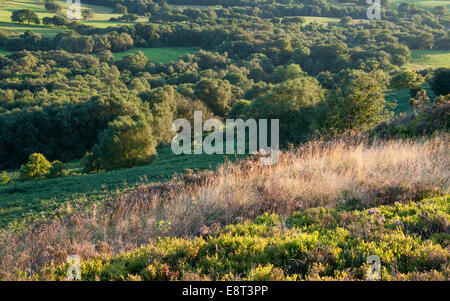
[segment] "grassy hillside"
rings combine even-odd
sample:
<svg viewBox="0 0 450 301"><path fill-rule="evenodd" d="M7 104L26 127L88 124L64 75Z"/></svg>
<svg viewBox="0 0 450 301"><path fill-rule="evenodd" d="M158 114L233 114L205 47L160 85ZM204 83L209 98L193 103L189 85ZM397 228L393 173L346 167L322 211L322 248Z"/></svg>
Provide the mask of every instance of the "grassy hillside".
<svg viewBox="0 0 450 301"><path fill-rule="evenodd" d="M14 180L6 184L0 184L0 226L5 226L13 221L20 228L23 221L43 217L50 217L58 214L70 204L80 203L84 206L89 206L96 202L106 200L105 190L122 191L131 189L137 185L168 180L176 174L184 173L188 169L213 169L223 162L224 157L220 155L210 156L206 155L174 156L169 148L160 150L157 161L147 166L125 169L109 172L93 174L82 174L81 162L72 162L68 167L72 175L63 178L32 181L22 181L18 179L19 175L18 171L12 171L7 174Z"/></svg>
<svg viewBox="0 0 450 301"><path fill-rule="evenodd" d="M413 69L439 68L440 67L450 67L450 51L446 50L412 50L411 53L411 59L407 67Z"/></svg>
<svg viewBox="0 0 450 301"><path fill-rule="evenodd" d="M368 267L365 261L369 255L377 255L381 260L381 280L448 280L450 273L447 265L450 255L448 248L449 237L446 233L450 216L450 196L413 202L361 210L349 211L318 207L301 212L294 213L287 218L281 216L265 214L259 217L253 222L249 221L227 226L223 230L209 231L198 238L184 239L168 238L156 240L134 251L121 253L116 256L90 259L82 263L81 272L82 280L146 280L248 280L252 281L307 280L365 280ZM44 270L34 279L49 280L65 280L67 268L66 264Z"/></svg>
<svg viewBox="0 0 450 301"><path fill-rule="evenodd" d="M40 19L53 16L54 14L47 11L44 6L44 1L36 0L12 0L5 2L0 3L0 29L9 29L15 32L20 33L30 30L45 36L52 36L64 29L62 28L58 28L42 25L31 25L12 23L10 18L12 11L20 9L29 9L35 12ZM112 17L118 17L121 15L112 13L113 9L108 7L89 5L85 4L81 0L81 9L91 9L94 13L94 17L89 20L79 20L82 23L101 28L105 28L109 26L114 26L123 25L124 23L108 21ZM59 13L62 15L66 15L66 9L72 4L68 4L66 0L57 0L63 6L63 10ZM144 17L140 17L136 22L143 22L148 19Z"/></svg>
<svg viewBox="0 0 450 301"><path fill-rule="evenodd" d="M168 63L177 60L182 57L188 53L193 53L197 52L200 48L196 47L167 47L163 48L136 48L132 49L122 52L118 53L114 53L115 60L120 59L127 55L136 53L138 51L142 51L146 55L149 60L153 62L164 63Z"/></svg>
<svg viewBox="0 0 450 301"><path fill-rule="evenodd" d="M83 279L120 279L138 275L144 279L185 279L191 277L214 279L256 278L259 263L273 277L271 263L281 279L329 277L336 279L362 279L364 269L362 260L372 253L383 259L385 279L424 277L441 278L447 273L449 217L448 197L418 202L426 196L449 194L448 177L443 171L448 164L449 137L445 135L425 141L394 141L372 145L359 144L311 142L294 151L284 153L275 167L262 167L256 160L224 165L215 172L192 174L161 184L142 185L125 193L114 194L104 193L105 202L89 207L86 201L65 206L58 216L46 222L35 222L18 234L10 230L1 232L0 245L4 245L4 252L0 254L0 269L5 273L14 269L28 270L29 266L40 266L53 260L56 264L64 262L68 254L78 254L87 260L83 269ZM65 266L56 269L56 274L40 274L45 279L60 278ZM205 238L193 239L170 238L157 241L159 237L193 237L201 233ZM114 264L109 258L121 250L130 252L115 256ZM279 215L257 218L266 212ZM137 247L148 244L150 239L151 245L138 250ZM241 224L247 218L256 222ZM26 245L35 246L31 251ZM14 276L3 274L5 278Z"/></svg>
<svg viewBox="0 0 450 301"><path fill-rule="evenodd" d="M432 0L393 0L391 1L390 2L391 6L395 8L399 6L402 3L414 3L417 7L426 8L433 8L436 6L445 6L450 9L450 5L449 1L441 0L436 0L438 1Z"/></svg>
<svg viewBox="0 0 450 301"><path fill-rule="evenodd" d="M391 91L386 91L386 100L390 103L395 103L396 105L394 111L396 115L403 113L410 114L413 112L413 108L410 104L409 101L412 97L409 89L403 89L405 90ZM422 87L422 89L426 90L429 97L433 101L436 96L432 91L429 83L425 83Z"/></svg>

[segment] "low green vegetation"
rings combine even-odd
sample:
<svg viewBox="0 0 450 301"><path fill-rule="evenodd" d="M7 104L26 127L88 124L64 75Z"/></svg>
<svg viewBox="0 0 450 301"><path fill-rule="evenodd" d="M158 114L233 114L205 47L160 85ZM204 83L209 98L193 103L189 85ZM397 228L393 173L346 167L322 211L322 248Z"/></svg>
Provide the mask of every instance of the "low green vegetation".
<svg viewBox="0 0 450 301"><path fill-rule="evenodd" d="M134 54L139 51L142 51L147 58L151 61L157 63L167 63L175 61L189 53L194 53L201 49L198 47L163 47L161 48L135 48L128 50L122 52L114 53L114 59L117 60L121 59L127 55Z"/></svg>
<svg viewBox="0 0 450 301"><path fill-rule="evenodd" d="M408 65L408 68L415 69L421 69L441 67L450 67L450 51L446 50L413 50L411 53L411 59Z"/></svg>
<svg viewBox="0 0 450 301"><path fill-rule="evenodd" d="M82 262L81 271L82 280L237 280L267 281L282 280L365 280L367 276L367 258L373 254L381 258L381 280L447 280L450 275L448 264L450 259L449 242L450 196L444 196L402 204L398 203L365 210L348 211L340 209L314 208L293 214L287 218L276 215L265 214L252 221L226 226L222 229L205 229L199 238L161 238L136 250L109 257L91 259ZM57 266L51 266L42 270L34 280L65 280L68 264ZM171 226L163 221L159 224L163 229Z"/></svg>
<svg viewBox="0 0 450 301"><path fill-rule="evenodd" d="M424 8L431 9L437 6L442 6L446 7L450 10L450 4L448 1L442 0L391 0L390 3L392 7L398 7L401 3L405 3L414 4L418 7Z"/></svg>
<svg viewBox="0 0 450 301"><path fill-rule="evenodd" d="M206 155L190 155L174 156L169 146L158 150L158 156L155 162L149 165L101 173L85 174L82 160L66 164L69 172L67 177L29 181L20 180L19 171L4 172L1 176L8 180L0 183L0 226L4 227L15 222L19 228L22 223L40 218L48 218L58 214L62 210L71 204L81 203L85 206L90 206L94 203L104 201L107 197L105 190L121 192L132 189L138 185L154 182L166 181L175 175L185 173L187 169L196 170L214 169L225 160L221 155L210 156ZM235 159L231 156L230 161Z"/></svg>
<svg viewBox="0 0 450 301"><path fill-rule="evenodd" d="M11 53L11 52L8 51L0 47L0 55L7 55Z"/></svg>

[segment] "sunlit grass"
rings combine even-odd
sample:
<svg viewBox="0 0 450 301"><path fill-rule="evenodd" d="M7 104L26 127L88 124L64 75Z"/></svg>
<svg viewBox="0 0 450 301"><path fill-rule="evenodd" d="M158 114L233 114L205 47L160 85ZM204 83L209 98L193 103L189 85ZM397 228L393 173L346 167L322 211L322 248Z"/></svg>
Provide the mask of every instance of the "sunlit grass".
<svg viewBox="0 0 450 301"><path fill-rule="evenodd" d="M412 50L411 53L411 60L407 67L414 69L420 69L442 67L450 67L450 50Z"/></svg>
<svg viewBox="0 0 450 301"><path fill-rule="evenodd" d="M189 53L194 53L201 49L198 47L164 47L162 48L135 48L122 52L113 54L116 60L120 59L129 54L134 54L138 51L142 51L149 60L153 62L162 63L167 63L178 60L180 58Z"/></svg>

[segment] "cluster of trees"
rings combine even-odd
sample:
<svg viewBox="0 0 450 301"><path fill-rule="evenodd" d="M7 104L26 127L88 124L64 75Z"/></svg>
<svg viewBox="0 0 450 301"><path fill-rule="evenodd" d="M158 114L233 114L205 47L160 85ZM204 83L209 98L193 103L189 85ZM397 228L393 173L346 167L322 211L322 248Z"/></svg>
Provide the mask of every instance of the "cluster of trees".
<svg viewBox="0 0 450 301"><path fill-rule="evenodd" d="M110 18L110 21L117 22L135 22L138 18L139 17L135 14L125 14L120 17L115 18L115 17Z"/></svg>
<svg viewBox="0 0 450 301"><path fill-rule="evenodd" d="M40 20L38 16L32 11L28 9L25 9L21 10L13 11L11 17L11 21L14 22L22 23L26 22L29 24L31 23L40 24Z"/></svg>

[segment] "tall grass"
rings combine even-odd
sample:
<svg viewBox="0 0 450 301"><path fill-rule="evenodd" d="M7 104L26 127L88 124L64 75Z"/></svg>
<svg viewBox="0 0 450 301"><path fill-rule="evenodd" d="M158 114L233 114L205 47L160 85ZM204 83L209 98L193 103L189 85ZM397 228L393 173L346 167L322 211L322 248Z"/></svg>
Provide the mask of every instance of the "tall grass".
<svg viewBox="0 0 450 301"><path fill-rule="evenodd" d="M160 236L191 236L213 232L222 225L238 222L244 219L252 219L265 212L286 215L316 206L339 207L349 210L421 199L428 196L449 193L450 150L448 134L444 134L425 140L392 141L376 143L335 141L328 142L318 141L308 143L295 150L283 152L277 165L263 168L256 159L232 163L226 163L215 172L188 173L165 183L143 185L128 193L118 194L107 192L109 196L104 204L91 210L76 210L77 214L70 214L71 208L67 208L67 213L51 221L34 223L25 232L2 231L0 239L0 271L3 279L13 279L15 270L36 271L45 264L63 262L69 254L78 254L85 258L111 255L122 250L130 250L147 243L153 238Z"/></svg>

